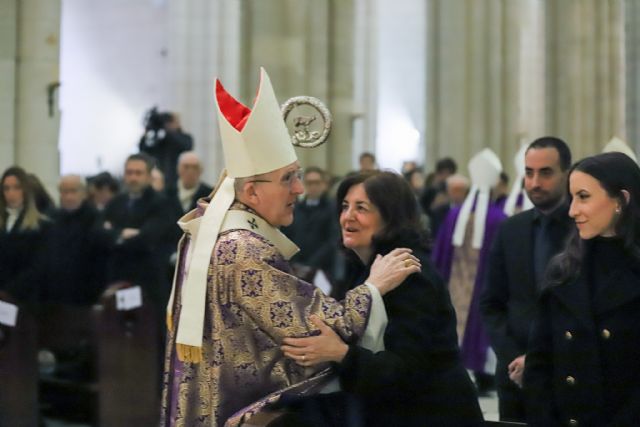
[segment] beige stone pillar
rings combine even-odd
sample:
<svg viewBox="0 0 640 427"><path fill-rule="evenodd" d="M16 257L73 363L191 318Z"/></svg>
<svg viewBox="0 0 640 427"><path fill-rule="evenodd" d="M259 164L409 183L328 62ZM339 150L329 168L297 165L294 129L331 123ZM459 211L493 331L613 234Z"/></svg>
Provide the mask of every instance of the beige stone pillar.
<svg viewBox="0 0 640 427"><path fill-rule="evenodd" d="M546 119L548 131L566 140L571 147L575 159L600 152L607 141L614 135L626 136L625 109L624 29L623 0L546 1L547 41L547 91Z"/></svg>
<svg viewBox="0 0 640 427"><path fill-rule="evenodd" d="M59 174L59 159L58 140L60 119L56 86L59 80L59 48L61 9L60 0L22 0L17 2L17 54L15 94L15 163L36 174L43 182L51 194L55 198L55 190Z"/></svg>
<svg viewBox="0 0 640 427"><path fill-rule="evenodd" d="M490 147L503 159L507 171L519 143L518 128L518 107L519 27L518 2L499 0L468 1L464 0L430 0L428 5L427 104L427 157L430 168L438 158L449 156L458 161L461 172L466 173L466 165L469 159L482 148Z"/></svg>
<svg viewBox="0 0 640 427"><path fill-rule="evenodd" d="M636 0L625 0L624 7L625 31L625 41L626 97L626 109L627 141L631 147L635 149L636 153L640 152L640 3Z"/></svg>
<svg viewBox="0 0 640 427"><path fill-rule="evenodd" d="M251 102L254 96L259 67L264 66L269 73L280 102L293 96L304 95L314 96L326 103L333 115L334 123L329 142L323 146L313 149L296 149L302 166L316 165L339 174L351 169L351 145L354 110L353 97L353 0L273 0L268 2L260 1L247 1L243 3L242 12L241 84L244 102Z"/></svg>
<svg viewBox="0 0 640 427"><path fill-rule="evenodd" d="M169 0L169 53L170 104L174 110L180 113L183 125L194 137L194 149L204 161L204 179L214 185L225 163L219 138L214 100L214 82L216 77L220 78L231 93L237 94L239 87L239 57L241 25L240 11L242 2L235 0L220 2L214 2L207 0Z"/></svg>
<svg viewBox="0 0 640 427"><path fill-rule="evenodd" d="M16 90L15 86L16 80L17 36L18 13L17 0L0 0L0 129L3 129L0 133L0 173L15 162L15 102Z"/></svg>

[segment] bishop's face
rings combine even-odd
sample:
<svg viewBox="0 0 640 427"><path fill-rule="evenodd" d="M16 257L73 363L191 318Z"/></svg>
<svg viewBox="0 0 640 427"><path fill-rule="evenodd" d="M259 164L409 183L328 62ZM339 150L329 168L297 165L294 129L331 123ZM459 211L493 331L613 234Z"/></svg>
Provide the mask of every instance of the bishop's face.
<svg viewBox="0 0 640 427"><path fill-rule="evenodd" d="M274 227L287 226L293 222L293 213L295 204L299 195L303 193L304 189L301 178L301 169L297 161L289 165L271 172L264 174L252 181L254 184L254 189L257 202L253 207L262 217Z"/></svg>

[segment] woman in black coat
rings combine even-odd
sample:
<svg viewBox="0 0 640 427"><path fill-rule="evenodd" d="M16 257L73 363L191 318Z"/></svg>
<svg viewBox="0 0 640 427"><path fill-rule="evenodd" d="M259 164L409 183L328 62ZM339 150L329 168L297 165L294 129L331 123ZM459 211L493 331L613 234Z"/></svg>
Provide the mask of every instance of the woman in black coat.
<svg viewBox="0 0 640 427"><path fill-rule="evenodd" d="M547 283L540 300L540 311L531 333L524 375L524 381L529 425L549 427L564 425L575 426L640 426L640 169L634 161L622 153L607 153L583 159L572 167L569 174L569 189L572 200L569 214L577 224L564 252L553 259L547 274Z"/></svg>
<svg viewBox="0 0 640 427"><path fill-rule="evenodd" d="M35 302L37 298L37 260L42 254L43 249L50 223L46 217L38 211L33 193L27 174L22 168L13 166L7 169L3 174L0 183L2 191L0 195L0 290L7 292L15 299L20 302Z"/></svg>
<svg viewBox="0 0 640 427"><path fill-rule="evenodd" d="M356 273L352 283L359 283L366 278L375 256L383 255L398 247L409 247L422 264L422 273L410 275L400 286L383 297L388 319L384 335L384 351L373 352L353 343L344 343L329 327L316 320L321 336L306 338L285 338L284 353L305 367L328 361L335 362L342 390L335 398L321 396L317 400L326 402L336 408L324 425L373 426L407 425L424 426L480 426L483 422L474 387L460 360L454 312L447 289L429 261L419 221L419 209L409 185L398 175L388 172L359 173L346 178L339 187L337 194L343 246L351 251ZM354 408L360 409L354 416Z"/></svg>

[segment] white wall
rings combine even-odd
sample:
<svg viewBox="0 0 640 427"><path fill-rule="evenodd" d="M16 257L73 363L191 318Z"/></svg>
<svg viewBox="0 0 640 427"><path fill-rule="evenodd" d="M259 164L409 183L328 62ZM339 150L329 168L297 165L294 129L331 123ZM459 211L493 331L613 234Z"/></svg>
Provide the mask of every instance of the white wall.
<svg viewBox="0 0 640 427"><path fill-rule="evenodd" d="M426 69L426 2L418 2L411 0L397 0L393 1L377 0L376 4L377 40L377 51L374 57L376 70L377 103L376 154L380 168L391 168L399 171L403 160L415 160L423 164L425 123Z"/></svg>
<svg viewBox="0 0 640 427"><path fill-rule="evenodd" d="M138 140L143 130L142 122L145 112L154 105L169 110L168 63L168 6L164 0L63 0L61 32L61 69L60 108L62 113L60 135L61 173L93 174L104 169L120 175L126 155L137 152Z"/></svg>

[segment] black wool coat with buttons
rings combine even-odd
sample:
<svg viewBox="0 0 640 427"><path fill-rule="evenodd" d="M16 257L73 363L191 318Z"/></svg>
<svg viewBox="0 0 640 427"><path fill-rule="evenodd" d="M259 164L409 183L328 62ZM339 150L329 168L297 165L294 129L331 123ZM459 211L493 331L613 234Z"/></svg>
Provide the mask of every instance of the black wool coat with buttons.
<svg viewBox="0 0 640 427"><path fill-rule="evenodd" d="M609 261L588 258L585 266L576 279L546 289L541 296L539 311L531 332L524 376L528 422L530 426L640 426L640 263L621 251L619 255L614 250L611 259L617 259L616 265L604 274L592 274L594 263Z"/></svg>

